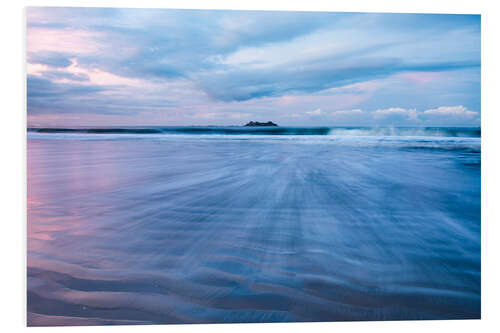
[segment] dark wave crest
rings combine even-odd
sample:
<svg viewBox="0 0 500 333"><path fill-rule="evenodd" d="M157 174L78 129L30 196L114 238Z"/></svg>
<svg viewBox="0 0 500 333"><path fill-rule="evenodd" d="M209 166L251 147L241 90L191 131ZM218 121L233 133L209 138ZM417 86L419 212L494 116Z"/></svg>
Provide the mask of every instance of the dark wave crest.
<svg viewBox="0 0 500 333"><path fill-rule="evenodd" d="M447 127L424 127L420 128L400 127L294 127L262 127L256 128L246 127L186 126L178 127L155 127L95 128L28 128L28 132L45 133L65 133L110 134L201 134L208 135L212 134L227 135L327 135L350 136L428 136L451 137L481 137L481 128Z"/></svg>

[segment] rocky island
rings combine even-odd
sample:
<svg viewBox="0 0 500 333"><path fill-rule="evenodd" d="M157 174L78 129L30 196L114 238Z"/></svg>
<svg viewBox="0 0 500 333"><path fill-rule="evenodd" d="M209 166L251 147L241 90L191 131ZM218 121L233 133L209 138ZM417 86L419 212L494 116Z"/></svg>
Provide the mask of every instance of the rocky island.
<svg viewBox="0 0 500 333"><path fill-rule="evenodd" d="M265 122L257 122L251 121L244 125L245 126L255 126L259 127L266 126L278 126L278 125L270 121L263 123Z"/></svg>

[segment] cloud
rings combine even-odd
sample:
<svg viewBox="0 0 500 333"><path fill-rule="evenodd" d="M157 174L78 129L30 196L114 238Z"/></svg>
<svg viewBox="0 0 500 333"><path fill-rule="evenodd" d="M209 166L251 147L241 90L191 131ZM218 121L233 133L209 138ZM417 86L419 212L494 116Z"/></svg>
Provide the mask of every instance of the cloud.
<svg viewBox="0 0 500 333"><path fill-rule="evenodd" d="M340 110L331 112L331 115L335 117L345 117L347 116L362 115L366 112L360 109L355 109L351 110Z"/></svg>
<svg viewBox="0 0 500 333"><path fill-rule="evenodd" d="M89 76L85 73L73 73L66 71L50 70L48 70L43 72L43 77L54 81L62 81L66 80L71 81L89 81Z"/></svg>
<svg viewBox="0 0 500 333"><path fill-rule="evenodd" d="M164 97L148 96L144 99L139 95L133 99L129 99L128 95L133 94L134 88L129 92L123 92L120 86L116 86L98 85L87 82L83 84L77 81L58 83L46 78L33 75L28 75L27 82L27 106L30 114L48 114L52 113L65 114L77 113L86 114L120 114L125 115L134 114L138 114L144 111L165 110L177 105Z"/></svg>
<svg viewBox="0 0 500 333"><path fill-rule="evenodd" d="M428 109L423 112L424 115L438 116L447 117L460 117L467 118L471 119L476 117L480 113L473 111L469 110L465 107L461 105L457 106L443 106L433 109Z"/></svg>
<svg viewBox="0 0 500 333"><path fill-rule="evenodd" d="M443 75L441 73L437 72L404 72L400 74L399 73L399 77L408 79L409 80L417 83L424 84L441 79Z"/></svg>
<svg viewBox="0 0 500 333"><path fill-rule="evenodd" d="M60 68L64 68L70 66L72 62L66 54L58 52L31 52L27 57L29 63L46 65L51 67Z"/></svg>
<svg viewBox="0 0 500 333"><path fill-rule="evenodd" d="M197 113L196 113L191 116L192 118L205 119L219 119L219 120L227 118L239 120L237 119L247 119L249 118L253 115L249 113L243 113L237 112L239 113L231 112L199 112Z"/></svg>
<svg viewBox="0 0 500 333"><path fill-rule="evenodd" d="M194 118L211 119L216 118L220 115L218 113L210 112L202 112L200 113L196 113L191 116Z"/></svg>
<svg viewBox="0 0 500 333"><path fill-rule="evenodd" d="M38 56L35 54L50 54L54 55L63 52L69 52L75 54L83 55L96 54L105 46L98 41L104 37L100 33L95 31L71 29L43 28L33 28L28 27L26 44L28 53L33 57L38 57L40 61L45 61L42 56Z"/></svg>
<svg viewBox="0 0 500 333"><path fill-rule="evenodd" d="M97 93L106 89L106 88L97 86L89 85L67 84L58 84L54 83L50 80L34 76L28 76L27 85L28 97L28 101L30 101L30 98L47 98L63 96L68 97L75 96L79 96Z"/></svg>
<svg viewBox="0 0 500 333"><path fill-rule="evenodd" d="M319 107L318 109L314 109L316 110L306 112L306 114L313 115L321 115L322 113L321 109Z"/></svg>
<svg viewBox="0 0 500 333"><path fill-rule="evenodd" d="M95 95L105 90L107 88L91 85L69 84L57 84L48 79L32 75L28 75L27 82L27 106L29 114L49 114L54 112L59 113L71 113L80 110L91 110L96 107L91 103L88 105L89 100L95 99Z"/></svg>
<svg viewBox="0 0 500 333"><path fill-rule="evenodd" d="M403 73L414 81L425 84L439 77L440 72L453 71L480 67L480 61L478 33L474 29L458 32L454 30L422 29L417 37L411 34L396 34L379 26L365 27L373 32L368 38L366 31L341 26L334 29L319 29L309 34L292 39L255 47L251 46L241 47L235 52L216 57L214 65L218 70L191 76L209 96L218 101L240 101L291 94L314 93L330 89L340 88ZM449 45L447 57L437 57L428 44ZM451 38L459 35L463 38L461 46L451 42ZM475 52L470 52L465 55L462 49L464 42ZM405 24L392 16L388 16L388 20L395 20L404 28ZM383 16L373 15L372 19L384 21ZM413 23L412 16L404 16Z"/></svg>
<svg viewBox="0 0 500 333"><path fill-rule="evenodd" d="M418 120L418 115L416 109L407 109L395 107L391 107L393 108L383 109L379 109L373 112L373 117L377 119L396 116L408 120Z"/></svg>
<svg viewBox="0 0 500 333"><path fill-rule="evenodd" d="M281 124L280 117L306 123L355 121L368 123L375 120L382 124L413 122L418 116L412 109L429 110L436 105L465 105L474 110L480 109L480 15L427 15L254 11L195 10L29 7L27 11L28 114L58 114L79 112L79 116L98 114L137 115L137 122L142 123L141 115L157 112L165 115L154 119L177 119L191 123L194 114L201 122L215 118L236 119L247 112L272 114L273 119ZM424 112L421 116L439 118L446 122L446 117ZM403 111L385 111L389 105L399 105ZM462 119L474 119L470 113L464 112ZM363 110L377 110L373 114ZM340 109L329 113L332 107Z"/></svg>
<svg viewBox="0 0 500 333"><path fill-rule="evenodd" d="M413 64L405 63L401 59L393 57L368 57L359 55L346 59L336 59L329 57L318 59L299 59L294 62L280 65L250 68L245 67L227 68L212 72L205 72L200 75L190 76L193 80L199 82L199 87L215 100L226 101L242 101L256 98L278 96L282 96L286 94L314 93L328 89L386 77L402 72L415 71L444 71L464 69L477 66L477 62L433 62Z"/></svg>

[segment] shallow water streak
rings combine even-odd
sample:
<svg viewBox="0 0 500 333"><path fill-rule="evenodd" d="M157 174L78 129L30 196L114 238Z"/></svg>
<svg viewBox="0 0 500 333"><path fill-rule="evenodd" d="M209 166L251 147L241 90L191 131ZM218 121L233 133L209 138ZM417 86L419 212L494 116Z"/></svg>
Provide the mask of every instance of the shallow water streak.
<svg viewBox="0 0 500 333"><path fill-rule="evenodd" d="M288 141L269 139L230 140L222 138L215 140L171 138L165 141L153 138L111 140L55 139L34 136L28 139L28 320L30 325L106 324L367 320L480 318L480 141L419 140L415 139L364 141L346 144L342 140L314 141ZM465 143L475 149L449 149Z"/></svg>

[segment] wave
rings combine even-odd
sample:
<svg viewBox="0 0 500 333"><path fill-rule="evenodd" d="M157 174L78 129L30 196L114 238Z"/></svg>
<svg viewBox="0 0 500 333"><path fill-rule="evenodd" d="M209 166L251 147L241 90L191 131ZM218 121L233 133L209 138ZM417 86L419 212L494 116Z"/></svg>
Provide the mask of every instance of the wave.
<svg viewBox="0 0 500 333"><path fill-rule="evenodd" d="M214 134L237 135L247 134L262 135L325 135L329 133L330 129L326 127L303 128L287 127L251 128L253 127L203 127L193 126L191 127L158 127L136 128L29 128L27 131L41 133L77 133L100 134Z"/></svg>
<svg viewBox="0 0 500 333"><path fill-rule="evenodd" d="M346 128L338 127L330 128L329 135L350 136L406 136L439 137L473 137L477 138L481 137L481 129L478 127L344 127Z"/></svg>
<svg viewBox="0 0 500 333"><path fill-rule="evenodd" d="M28 132L42 133L69 134L73 133L78 134L171 134L236 135L324 135L347 136L421 136L444 137L481 137L481 129L476 127L472 128L458 127L359 127L270 127L266 128L240 127L236 126L232 127L204 126L180 126L178 127L130 127L116 128L112 127L108 128L28 128Z"/></svg>

